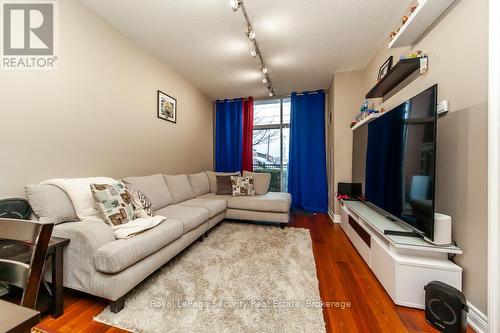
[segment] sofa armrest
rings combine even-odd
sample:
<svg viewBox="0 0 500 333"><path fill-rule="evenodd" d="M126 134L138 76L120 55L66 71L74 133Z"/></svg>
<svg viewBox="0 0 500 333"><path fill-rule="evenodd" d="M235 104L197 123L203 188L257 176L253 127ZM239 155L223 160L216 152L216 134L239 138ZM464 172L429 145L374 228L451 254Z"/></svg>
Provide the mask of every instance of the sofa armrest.
<svg viewBox="0 0 500 333"><path fill-rule="evenodd" d="M101 220L91 220L75 222L69 222L56 225L52 232L54 237L70 238L70 242L64 249L63 253L64 267L64 286L89 293L92 293L92 277L96 271L94 263L94 256L97 249L106 244L116 240L113 230Z"/></svg>

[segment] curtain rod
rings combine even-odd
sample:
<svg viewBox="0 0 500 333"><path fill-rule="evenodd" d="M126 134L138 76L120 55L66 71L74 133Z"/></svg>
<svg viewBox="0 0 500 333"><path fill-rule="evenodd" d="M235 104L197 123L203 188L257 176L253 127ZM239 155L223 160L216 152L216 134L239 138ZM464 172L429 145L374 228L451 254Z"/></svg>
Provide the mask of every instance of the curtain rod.
<svg viewBox="0 0 500 333"><path fill-rule="evenodd" d="M291 94L284 94L282 95L276 95L271 97L267 97L253 98L255 100L269 100L286 98L290 98L291 96ZM318 90L309 92L305 92L297 93L297 96L301 96L307 94L316 94L319 92L324 92L325 94L329 93L325 90L322 89ZM235 98L231 99L217 99L216 102L221 102L226 100L230 100L240 99L238 98ZM241 97L242 101L246 101L249 99L247 98L242 98Z"/></svg>

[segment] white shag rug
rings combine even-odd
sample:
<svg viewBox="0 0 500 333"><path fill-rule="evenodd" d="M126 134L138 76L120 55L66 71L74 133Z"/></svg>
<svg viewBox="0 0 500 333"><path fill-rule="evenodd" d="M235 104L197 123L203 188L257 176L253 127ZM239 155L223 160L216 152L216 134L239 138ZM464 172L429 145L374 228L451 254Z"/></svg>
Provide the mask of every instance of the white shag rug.
<svg viewBox="0 0 500 333"><path fill-rule="evenodd" d="M108 307L93 320L134 332L325 332L325 325L323 317L310 234L307 229L291 228L281 229L274 226L224 222L210 232L203 242L196 242L139 285L127 295L125 309L114 315Z"/></svg>

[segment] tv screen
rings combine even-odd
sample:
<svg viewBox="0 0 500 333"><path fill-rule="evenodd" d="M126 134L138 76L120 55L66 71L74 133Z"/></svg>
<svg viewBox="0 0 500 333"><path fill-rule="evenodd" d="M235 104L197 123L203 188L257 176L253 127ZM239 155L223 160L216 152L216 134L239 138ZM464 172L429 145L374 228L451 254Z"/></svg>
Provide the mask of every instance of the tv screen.
<svg viewBox="0 0 500 333"><path fill-rule="evenodd" d="M433 241L435 197L435 178L437 109L437 86L436 84L390 111L385 113L368 124L366 151L365 180L365 200L369 202L395 217L405 222Z"/></svg>

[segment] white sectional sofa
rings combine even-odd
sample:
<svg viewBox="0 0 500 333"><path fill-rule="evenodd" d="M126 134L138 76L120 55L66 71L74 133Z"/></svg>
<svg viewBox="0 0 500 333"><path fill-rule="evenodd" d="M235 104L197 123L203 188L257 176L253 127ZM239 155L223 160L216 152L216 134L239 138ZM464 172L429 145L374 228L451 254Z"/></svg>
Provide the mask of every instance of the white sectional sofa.
<svg viewBox="0 0 500 333"><path fill-rule="evenodd" d="M31 185L26 187L26 192L34 212L39 219L56 223L53 233L54 236L69 238L70 242L64 251L64 286L111 300L111 310L116 313L123 308L126 294L135 286L196 240L204 237L207 232L225 218L241 220L263 221L276 223L282 227L288 222L291 196L287 193L266 192L262 189L255 189L259 194L254 196L234 197L227 195L216 195L215 173L208 171L190 175L154 175L142 177L130 177L122 179L130 189L142 191L152 202L155 208L155 215L161 215L167 218L164 222L129 239L116 239L113 230L100 219L79 221L74 211L71 201L64 191L52 185Z"/></svg>

